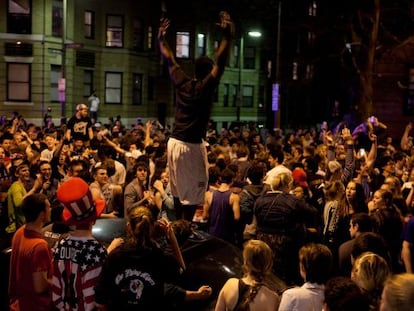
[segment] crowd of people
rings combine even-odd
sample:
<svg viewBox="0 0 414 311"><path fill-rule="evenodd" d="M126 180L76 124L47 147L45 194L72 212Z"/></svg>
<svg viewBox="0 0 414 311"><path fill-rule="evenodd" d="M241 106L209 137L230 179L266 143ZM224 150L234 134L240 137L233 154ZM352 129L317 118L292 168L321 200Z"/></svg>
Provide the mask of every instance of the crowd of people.
<svg viewBox="0 0 414 311"><path fill-rule="evenodd" d="M321 305L330 303L329 286L343 286L353 299L366 301L369 310L378 310L385 300L394 300L382 290L386 284L403 295L410 295L396 281L409 282L413 272L414 217L412 217L414 193L414 171L410 133L412 126L408 124L397 145L392 143L385 130L360 133L370 140L370 145L359 146L361 139L346 128L336 130L300 130L290 133L266 133L264 137L253 127L225 129L207 136L209 182L204 195L205 199L192 216L192 221L208 232L241 248L252 262L240 284L234 280L223 286L216 310L243 304L236 294L240 286L254 292L243 296L254 311L261 308L259 302L254 303L256 295L273 302L281 310L320 310ZM22 242L21 229L35 227L40 232L36 239L45 238L54 253L48 256L44 249L36 259L51 263L39 279L45 282L41 288L47 288L49 274L53 272L51 287L56 307L71 302L70 290L65 288L72 280L65 273L65 261L71 252L71 243L90 245L99 254L99 269L90 268L103 278L102 285L96 280L96 304L106 303L110 288L106 274L114 275L121 259L115 256L135 258L134 251L138 244L144 249L158 249L149 231L145 237L144 228L164 221L165 229L182 218L182 213L176 211L170 185L166 146L170 135L169 129L159 126L159 122L138 123L130 128L122 127L120 132L114 132L110 125L86 123L82 126L73 125L73 129L42 127L24 123L24 118L14 117L2 125L0 140L0 170L2 247ZM131 241L115 241L110 250L117 249L112 255L92 237L91 226L97 217L108 218L126 218L131 224ZM161 278L171 286L162 295L171 295L171 301L208 298L211 292L207 285L195 291L178 289L165 273ZM73 207L73 203L86 196L96 211L95 218L88 214L86 224ZM277 293L266 285L265 276L269 273L269 269L286 284L288 289ZM171 261L177 264L173 271L186 268L176 244L177 252ZM82 104L73 118L87 119L88 106ZM15 280L9 284L11 299L17 293ZM43 304L34 299L25 288L23 292L30 302ZM140 230L134 217L135 213L148 213L148 217L139 216ZM348 288L355 285L361 290L362 297ZM73 188L84 191L74 199ZM39 204L42 208L37 217L32 215ZM12 256L13 267L21 260ZM73 135L80 128L84 136ZM30 274L26 271L15 270L22 275ZM61 227L67 228L62 238ZM118 303L123 294L114 298Z"/></svg>
<svg viewBox="0 0 414 311"><path fill-rule="evenodd" d="M414 149L411 136L412 124L408 124L397 143L387 134L387 126L374 117L370 117L354 129L342 122L333 127L261 132L253 126L202 130L207 124L208 109L191 111L191 96L206 104L221 75L226 58L218 55L218 67L204 60L201 65L209 68L196 81L186 78L163 39L170 21L162 19L159 34L160 46L178 90L176 123L173 131L157 122L138 122L129 128L122 125L121 117L107 124L92 123L87 104L79 104L73 117L59 127L49 123L39 126L27 122L16 112L0 126L0 175L1 247L12 246L9 293L11 310L102 310L163 309L192 300L209 298L213 290L206 284L195 290L182 288L175 282L186 266L174 230L174 224L194 222L202 229L243 249L244 277L229 279L220 291L215 310L397 310L411 310L414 298L413 252L414 234ZM126 219L128 238L117 238L107 248L92 236L92 226L97 218ZM221 49L225 55L233 31L228 14L223 12L220 26L224 31ZM286 290L277 293L267 280L270 275L275 275L286 284ZM207 95L200 96L206 86Z"/></svg>

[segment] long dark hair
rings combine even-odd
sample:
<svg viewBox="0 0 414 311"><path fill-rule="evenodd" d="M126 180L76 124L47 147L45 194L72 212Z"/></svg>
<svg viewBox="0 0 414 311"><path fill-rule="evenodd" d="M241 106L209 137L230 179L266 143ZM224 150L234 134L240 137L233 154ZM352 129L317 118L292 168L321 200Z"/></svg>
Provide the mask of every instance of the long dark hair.
<svg viewBox="0 0 414 311"><path fill-rule="evenodd" d="M351 205L354 210L354 213L359 213L363 212L364 213L368 213L368 207L366 201L364 189L362 185L363 184L358 183L354 181L350 181L347 185L352 182L355 184L355 196L353 200L349 202L345 195L345 202L348 207Z"/></svg>

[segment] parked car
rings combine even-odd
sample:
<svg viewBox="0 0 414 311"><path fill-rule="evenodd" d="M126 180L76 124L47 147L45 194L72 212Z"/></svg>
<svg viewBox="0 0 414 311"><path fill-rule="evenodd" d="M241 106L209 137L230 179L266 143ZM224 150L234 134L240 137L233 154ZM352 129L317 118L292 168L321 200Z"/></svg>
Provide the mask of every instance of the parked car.
<svg viewBox="0 0 414 311"><path fill-rule="evenodd" d="M187 302L184 306L179 306L178 310L206 311L214 309L215 304L219 291L227 280L232 277L241 277L243 273L242 270L242 251L235 246L223 240L210 235L202 230L194 229L192 235L182 244L182 252L187 268L182 277L178 285L186 289L196 290L202 285L208 285L212 287L213 292L209 299L202 301ZM95 238L107 246L116 237L121 237L125 236L125 220L121 218L117 219L98 219L93 227L93 234ZM8 304L7 291L9 264L11 248L2 251L1 258L1 297L0 310L7 310ZM284 283L274 276L272 278L272 287L279 293L285 289Z"/></svg>

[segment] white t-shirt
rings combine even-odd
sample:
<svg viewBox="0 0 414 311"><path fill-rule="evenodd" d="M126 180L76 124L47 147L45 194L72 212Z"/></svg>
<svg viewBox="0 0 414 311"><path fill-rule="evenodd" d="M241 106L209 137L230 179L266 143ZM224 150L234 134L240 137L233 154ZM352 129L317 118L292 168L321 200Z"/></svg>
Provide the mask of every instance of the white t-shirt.
<svg viewBox="0 0 414 311"><path fill-rule="evenodd" d="M100 100L99 99L97 96L91 95L88 100L90 103L90 111L94 112L98 111L99 107Z"/></svg>

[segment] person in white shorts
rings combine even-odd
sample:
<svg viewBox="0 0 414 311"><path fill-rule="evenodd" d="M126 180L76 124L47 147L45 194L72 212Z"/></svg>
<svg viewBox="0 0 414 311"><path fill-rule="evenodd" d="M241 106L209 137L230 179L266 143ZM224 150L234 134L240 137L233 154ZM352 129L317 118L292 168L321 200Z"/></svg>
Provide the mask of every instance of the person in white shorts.
<svg viewBox="0 0 414 311"><path fill-rule="evenodd" d="M203 204L204 196L208 183L208 173L206 147L204 141L214 99L214 94L224 70L228 59L231 41L234 34L234 25L228 13L223 11L220 14L220 23L216 24L222 29L222 38L216 53L215 62L209 58L204 56L197 59L195 63L195 73L194 77L187 75L175 60L174 54L165 39L165 35L170 24L170 20L166 18L161 19L158 36L160 51L168 67L171 80L176 89L176 99L175 126L167 145L168 159L171 187L178 219L186 219L191 221L197 206Z"/></svg>

